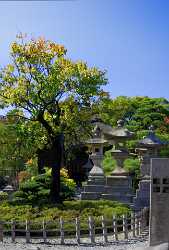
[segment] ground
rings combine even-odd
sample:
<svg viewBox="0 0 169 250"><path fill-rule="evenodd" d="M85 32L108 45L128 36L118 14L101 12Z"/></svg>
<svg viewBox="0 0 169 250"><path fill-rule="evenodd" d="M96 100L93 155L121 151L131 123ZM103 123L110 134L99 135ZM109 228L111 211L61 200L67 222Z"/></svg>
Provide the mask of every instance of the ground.
<svg viewBox="0 0 169 250"><path fill-rule="evenodd" d="M79 247L76 243L76 240L70 239L72 240L65 240L65 245L60 245L58 241L56 240L50 240L46 241L49 243L45 244L41 241L35 240L31 240L32 244L27 244L25 243L25 239L17 239L17 243L11 243L11 239L9 239L5 238L3 242L4 243L0 243L0 250L74 250L78 249L83 250L136 250L143 247L148 247L147 234L143 234L142 236L136 239L124 240L119 241L117 242L109 240L111 241L105 245L98 242L102 240L102 239L97 237L96 240L96 245L92 246L88 241L87 239L83 239L84 244L81 244Z"/></svg>

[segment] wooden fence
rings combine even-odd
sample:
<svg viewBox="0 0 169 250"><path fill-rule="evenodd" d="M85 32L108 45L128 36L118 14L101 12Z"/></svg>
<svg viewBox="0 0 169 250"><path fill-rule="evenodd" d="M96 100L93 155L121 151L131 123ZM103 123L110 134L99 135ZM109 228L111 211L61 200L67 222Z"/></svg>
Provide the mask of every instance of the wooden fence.
<svg viewBox="0 0 169 250"><path fill-rule="evenodd" d="M32 222L27 220L23 222L19 221L12 221L10 222L0 221L0 241L3 241L4 237L10 237L12 242L16 241L18 237L25 238L26 243L31 243L31 239L39 239L46 243L48 239L58 239L60 244L65 244L66 239L74 238L77 244L81 244L83 238L88 238L88 243L95 244L96 242L97 236L102 239L102 243L108 243L110 238L116 241L125 239L126 240L140 236L147 226L147 217L148 209L144 208L141 212L133 213L129 216L124 215L120 217L113 216L111 220L109 217L109 219L104 216L99 217L95 217L89 216L86 220L79 218L73 219L70 221L61 219L52 221Z"/></svg>

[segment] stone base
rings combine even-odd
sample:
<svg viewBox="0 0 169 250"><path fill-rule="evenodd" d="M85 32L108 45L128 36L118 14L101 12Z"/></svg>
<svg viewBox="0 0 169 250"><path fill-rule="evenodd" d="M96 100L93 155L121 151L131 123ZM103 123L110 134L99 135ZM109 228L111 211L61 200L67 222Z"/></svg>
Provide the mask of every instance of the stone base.
<svg viewBox="0 0 169 250"><path fill-rule="evenodd" d="M96 200L101 199L101 193L99 192L82 192L81 195L81 200Z"/></svg>
<svg viewBox="0 0 169 250"><path fill-rule="evenodd" d="M119 194L119 195L112 193L114 194L102 194L101 197L102 199L116 201L130 205L132 202L133 196L131 195L125 195Z"/></svg>
<svg viewBox="0 0 169 250"><path fill-rule="evenodd" d="M101 178L98 182L98 178L97 181L93 179L90 181L88 181L87 186L86 184L83 188L83 192L81 194L81 199L84 200L96 200L101 198L101 196L104 192L104 179Z"/></svg>
<svg viewBox="0 0 169 250"><path fill-rule="evenodd" d="M118 187L116 186L123 187L131 188L132 184L132 181L130 176L108 176L106 179L106 185L109 186L114 187L112 186Z"/></svg>
<svg viewBox="0 0 169 250"><path fill-rule="evenodd" d="M87 184L88 185L93 185L97 186L104 185L105 184L105 180L104 176L89 176L89 178Z"/></svg>
<svg viewBox="0 0 169 250"><path fill-rule="evenodd" d="M106 179L106 183L104 193L101 194L102 199L106 199L120 202L122 203L131 204L133 199L133 194L131 177L129 176L125 176L108 176Z"/></svg>
<svg viewBox="0 0 169 250"><path fill-rule="evenodd" d="M83 188L83 192L90 192L103 193L104 191L104 185L85 185Z"/></svg>

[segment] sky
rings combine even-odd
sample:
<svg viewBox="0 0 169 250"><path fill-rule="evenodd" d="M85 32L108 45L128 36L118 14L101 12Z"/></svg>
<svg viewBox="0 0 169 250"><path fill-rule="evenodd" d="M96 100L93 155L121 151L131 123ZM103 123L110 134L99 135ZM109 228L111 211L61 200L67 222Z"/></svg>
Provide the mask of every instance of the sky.
<svg viewBox="0 0 169 250"><path fill-rule="evenodd" d="M107 70L108 85L103 89L109 92L112 98L122 95L127 96L139 96L162 97L169 99L169 13L169 0L98 0L36 1L32 1L0 1L0 66L3 66L10 62L9 51L10 43L14 41L17 34L21 32L26 33L31 37L37 37L42 36L48 39L64 45L68 51L67 56L73 60L82 60L88 63L89 66L95 66L102 70Z"/></svg>

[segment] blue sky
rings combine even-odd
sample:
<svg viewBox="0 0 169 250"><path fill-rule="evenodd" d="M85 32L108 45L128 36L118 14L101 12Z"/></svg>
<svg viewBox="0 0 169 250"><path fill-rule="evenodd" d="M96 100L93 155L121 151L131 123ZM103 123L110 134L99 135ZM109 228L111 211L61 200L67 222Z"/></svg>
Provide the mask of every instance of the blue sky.
<svg viewBox="0 0 169 250"><path fill-rule="evenodd" d="M9 62L9 46L11 42L15 40L16 34L20 32L27 33L32 37L43 36L46 38L65 45L68 50L68 56L74 60L80 59L88 62L89 66L96 66L107 71L107 76L110 82L105 89L110 92L113 98L120 95L133 96L137 95L142 96L146 95L153 97L165 97L169 99L169 32L169 0L75 0L73 1L0 1L0 64L4 65Z"/></svg>

